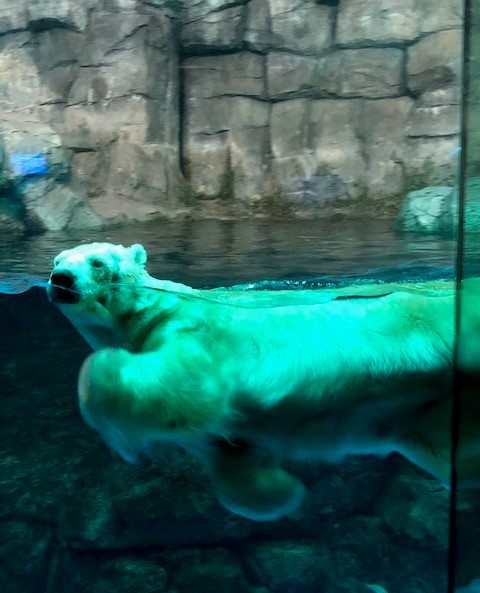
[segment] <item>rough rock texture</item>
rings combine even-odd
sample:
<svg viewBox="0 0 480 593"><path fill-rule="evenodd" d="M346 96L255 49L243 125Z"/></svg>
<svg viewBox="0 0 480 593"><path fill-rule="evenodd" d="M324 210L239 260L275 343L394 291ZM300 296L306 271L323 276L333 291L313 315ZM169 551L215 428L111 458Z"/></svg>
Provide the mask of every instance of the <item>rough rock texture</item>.
<svg viewBox="0 0 480 593"><path fill-rule="evenodd" d="M26 114L22 118L7 113L0 115L0 135L3 144L4 158L2 175L4 186L14 200L19 202L26 225L33 230L57 230L87 228L98 228L102 226L102 220L93 212L82 198L81 194L68 185L69 172L70 166L67 153L58 135L47 125ZM15 155L25 155L44 155L48 169L45 174L30 174L19 166L12 166Z"/></svg>
<svg viewBox="0 0 480 593"><path fill-rule="evenodd" d="M459 119L458 96L461 38L461 4L444 1L433 8L429 1L409 2L342 0L338 3L296 2L252 0L245 7L246 20L245 45L232 54L212 57L208 47L185 48L184 68L186 117L182 128L187 177L196 193L211 199L227 194L237 202L242 199L248 212L276 211L301 216L364 211L369 201L376 201L376 214L384 212L406 192L433 182L453 182L456 172ZM252 128L240 139L237 125L246 126L236 100L249 97L248 111ZM337 190L324 192L325 179L338 178ZM225 89L218 85L218 66L221 62ZM207 99L201 89L211 89L212 95ZM257 79L261 67L267 74ZM214 109L208 118L208 105ZM256 163L250 165L252 152ZM231 70L236 59L239 65ZM193 58L195 69L189 67Z"/></svg>
<svg viewBox="0 0 480 593"><path fill-rule="evenodd" d="M0 342L2 401L0 409L0 486L2 509L0 520L0 590L4 593L129 593L136 591L149 593L281 593L298 590L304 593L365 593L367 583L377 583L389 591L435 593L446 589L449 492L398 457L352 459L340 465L307 464L290 467L303 478L309 491L304 506L287 519L268 523L257 523L240 518L222 509L213 496L206 476L197 463L186 456L174 457L154 466L130 466L113 457L101 440L81 420L75 396L76 375L89 348L62 316L46 300L44 293L38 289L16 296L0 294L4 330L10 338ZM473 514L469 520L474 529L478 522Z"/></svg>
<svg viewBox="0 0 480 593"><path fill-rule="evenodd" d="M435 186L433 187L428 187L408 193L398 217L396 224L399 230L410 232L440 233L446 230L444 227L444 219L446 208L446 204L450 202L453 191L451 187L441 186Z"/></svg>
<svg viewBox="0 0 480 593"><path fill-rule="evenodd" d="M396 220L395 225L398 230L409 232L421 232L453 235L458 229L459 213L459 192L457 187L432 186L408 193ZM480 233L480 178L474 177L466 180L463 201L463 229L470 233Z"/></svg>
<svg viewBox="0 0 480 593"><path fill-rule="evenodd" d="M40 210L52 211L48 201L35 207L8 185L8 171L3 175L4 197L0 219L38 229L54 229L149 220L156 217L277 215L324 216L334 213L388 213L404 193L426 185L453 182L457 161L462 3L458 0L346 0L322 2L311 0L111 0L94 1L10 0L4 3L0 26L0 106L14 128L30 118L45 137L44 154L48 154L49 137L55 133L63 152L66 171L57 193L65 195L58 222ZM26 210L37 214L25 217L13 205L25 200ZM39 184L57 179L50 172Z"/></svg>

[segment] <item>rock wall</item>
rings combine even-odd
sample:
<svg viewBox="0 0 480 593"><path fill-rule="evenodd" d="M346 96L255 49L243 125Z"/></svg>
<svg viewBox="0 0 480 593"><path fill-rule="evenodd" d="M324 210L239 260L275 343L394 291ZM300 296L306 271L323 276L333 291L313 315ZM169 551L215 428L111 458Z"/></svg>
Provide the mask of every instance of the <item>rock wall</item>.
<svg viewBox="0 0 480 593"><path fill-rule="evenodd" d="M462 4L459 0L101 0L36 0L5 0L0 25L0 128L4 141L0 221L20 219L39 229L91 227L159 216L265 215L271 213L308 216L361 210L372 202L377 213L398 202L402 193L425 185L453 181L457 162ZM45 176L11 174L11 157L18 149L7 142L18 131L26 142L23 152L46 154L49 169ZM54 171L59 150L62 154L63 174Z"/></svg>

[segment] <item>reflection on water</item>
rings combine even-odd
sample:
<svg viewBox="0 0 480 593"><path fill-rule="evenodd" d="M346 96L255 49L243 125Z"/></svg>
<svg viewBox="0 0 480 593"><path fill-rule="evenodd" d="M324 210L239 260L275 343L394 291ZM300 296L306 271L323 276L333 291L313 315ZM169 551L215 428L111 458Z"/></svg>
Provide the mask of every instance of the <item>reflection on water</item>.
<svg viewBox="0 0 480 593"><path fill-rule="evenodd" d="M46 281L50 272L53 257L63 249L72 247L82 242L103 241L127 244L138 242L145 246L149 255L148 269L153 276L177 281L197 287L228 285L272 279L300 279L326 277L337 279L356 276L389 279L407 279L433 269L441 276L452 272L455 245L454 241L441 238L399 235L390 230L386 221L289 221L285 222L259 221L215 221L211 220L143 225L104 231L48 234L11 241L8 237L0 238L0 272L2 276L21 273L31 274Z"/></svg>

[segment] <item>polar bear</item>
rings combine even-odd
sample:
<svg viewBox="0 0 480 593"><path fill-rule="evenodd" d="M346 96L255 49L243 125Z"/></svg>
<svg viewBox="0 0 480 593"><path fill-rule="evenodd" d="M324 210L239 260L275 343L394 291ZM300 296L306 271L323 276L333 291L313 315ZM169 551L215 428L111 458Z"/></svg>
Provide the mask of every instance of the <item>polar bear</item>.
<svg viewBox="0 0 480 593"><path fill-rule="evenodd" d="M305 491L300 480L280 467L284 459L339 461L348 454L372 454L384 456L397 451L447 485L450 478L450 412L455 324L455 288L452 282L355 286L335 290L260 292L196 290L182 284L152 278L145 269L147 255L142 245L125 246L94 242L61 252L55 259L47 290L50 297L95 351L82 364L77 385L82 416L125 461L136 462L144 456L154 457L162 444L178 445L198 458L207 470L219 501L231 511L254 520L273 520L299 507ZM466 367L476 365L480 351L478 301L480 297L480 280L470 280L464 307L464 342L470 345L458 354ZM459 474L467 486L480 484L480 460L475 425L479 418L476 402L472 404L467 429L469 447L459 451Z"/></svg>

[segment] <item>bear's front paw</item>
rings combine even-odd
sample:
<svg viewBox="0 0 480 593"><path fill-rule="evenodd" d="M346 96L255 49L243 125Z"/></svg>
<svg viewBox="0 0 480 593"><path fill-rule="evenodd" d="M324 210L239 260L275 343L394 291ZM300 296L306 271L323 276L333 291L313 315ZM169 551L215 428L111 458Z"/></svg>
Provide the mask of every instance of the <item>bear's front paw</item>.
<svg viewBox="0 0 480 593"><path fill-rule="evenodd" d="M132 357L127 350L108 348L92 354L84 361L79 374L78 387L80 410L84 419L89 425L100 433L108 445L126 461L137 464L142 446L141 435L131 427L131 415L132 399L129 390L125 388L125 383L122 372Z"/></svg>
<svg viewBox="0 0 480 593"><path fill-rule="evenodd" d="M100 410L109 402L114 405L119 402L120 398L114 396L121 391L121 370L128 361L131 355L128 351L121 349L108 348L99 351L88 356L81 368L78 381L78 393L81 410L90 410L90 413L94 413L96 409Z"/></svg>

